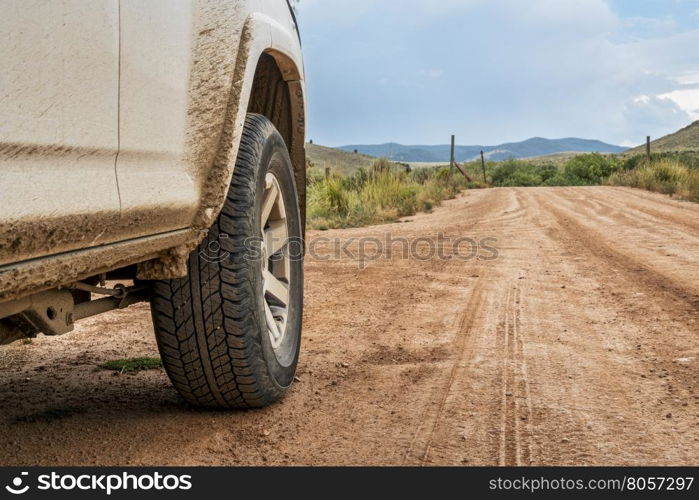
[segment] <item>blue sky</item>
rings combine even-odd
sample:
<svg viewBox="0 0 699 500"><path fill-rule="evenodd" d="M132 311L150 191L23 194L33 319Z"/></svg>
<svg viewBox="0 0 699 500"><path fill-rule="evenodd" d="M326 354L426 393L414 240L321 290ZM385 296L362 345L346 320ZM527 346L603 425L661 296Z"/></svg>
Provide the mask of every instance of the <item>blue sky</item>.
<svg viewBox="0 0 699 500"><path fill-rule="evenodd" d="M309 137L318 143L333 146L363 143L445 144L453 132L459 144L496 144L539 136L553 138L576 136L625 145L641 144L647 135L658 137L699 119L699 0L301 0L298 9L304 48L309 99Z"/></svg>

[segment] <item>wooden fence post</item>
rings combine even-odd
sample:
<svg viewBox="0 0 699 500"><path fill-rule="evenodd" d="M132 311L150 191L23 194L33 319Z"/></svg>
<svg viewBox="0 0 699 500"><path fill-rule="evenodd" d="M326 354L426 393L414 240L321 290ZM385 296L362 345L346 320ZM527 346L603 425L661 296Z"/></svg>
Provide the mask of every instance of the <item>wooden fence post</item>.
<svg viewBox="0 0 699 500"><path fill-rule="evenodd" d="M646 145L646 155L647 161L650 165L651 159L651 137L649 136L647 136Z"/></svg>
<svg viewBox="0 0 699 500"><path fill-rule="evenodd" d="M484 153L482 150L480 153L481 158L482 170L483 174L483 178L484 184L488 185L487 184L487 180L485 164L484 157Z"/></svg>
<svg viewBox="0 0 699 500"><path fill-rule="evenodd" d="M450 175L453 173L455 161L455 135L451 135L451 143L450 164Z"/></svg>
<svg viewBox="0 0 699 500"><path fill-rule="evenodd" d="M455 162L454 164L456 168L457 169L458 169L468 182L473 182L472 178L468 175L466 171L457 163L459 162Z"/></svg>

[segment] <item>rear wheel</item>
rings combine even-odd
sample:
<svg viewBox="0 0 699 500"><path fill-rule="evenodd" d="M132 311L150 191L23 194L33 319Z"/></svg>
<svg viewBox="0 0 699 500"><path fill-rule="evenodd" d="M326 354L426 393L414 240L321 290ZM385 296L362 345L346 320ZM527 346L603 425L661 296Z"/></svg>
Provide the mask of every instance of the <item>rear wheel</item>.
<svg viewBox="0 0 699 500"><path fill-rule="evenodd" d="M186 278L153 282L151 308L156 336L164 366L175 387L186 400L198 406L218 408L247 408L267 406L284 395L293 381L299 354L303 297L303 271L300 216L292 166L284 141L270 121L260 115L251 114L247 118L231 185L222 211L207 237L189 257L189 272Z"/></svg>

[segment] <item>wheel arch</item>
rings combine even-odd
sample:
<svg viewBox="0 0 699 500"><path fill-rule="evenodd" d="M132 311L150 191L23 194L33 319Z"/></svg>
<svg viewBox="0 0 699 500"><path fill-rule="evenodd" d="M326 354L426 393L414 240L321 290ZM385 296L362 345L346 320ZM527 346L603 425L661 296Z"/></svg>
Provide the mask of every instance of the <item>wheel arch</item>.
<svg viewBox="0 0 699 500"><path fill-rule="evenodd" d="M284 139L293 165L296 188L298 193L302 220L305 226L306 184L305 130L305 104L301 72L292 59L278 50L268 49L261 54L257 62L247 109L247 113L255 113L265 116L273 123Z"/></svg>
<svg viewBox="0 0 699 500"><path fill-rule="evenodd" d="M303 227L305 227L306 183L305 138L305 94L300 49L297 40L280 31L277 23L267 16L254 13L247 18L240 34L238 49L220 47L216 50L226 51L233 49L237 55L229 73L230 91L225 113L212 117L222 119L220 134L212 158L207 151L192 155L207 173L200 187L200 204L190 226L190 237L187 243L161 252L156 259L138 263L138 279L151 280L181 277L187 273L187 257L205 236L221 210L233 172L245 120L247 113L254 112L265 116L277 127L285 141L292 162ZM211 123L199 118L195 122L202 125L194 128L202 133L193 136L192 144L209 142ZM205 80L201 77L191 85L194 93ZM203 60L206 53L198 57Z"/></svg>

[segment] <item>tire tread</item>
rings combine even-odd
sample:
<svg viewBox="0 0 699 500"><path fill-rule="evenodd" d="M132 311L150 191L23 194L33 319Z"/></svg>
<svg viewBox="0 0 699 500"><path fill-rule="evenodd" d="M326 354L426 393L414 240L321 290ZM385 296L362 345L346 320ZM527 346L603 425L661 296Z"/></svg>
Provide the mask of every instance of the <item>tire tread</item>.
<svg viewBox="0 0 699 500"><path fill-rule="evenodd" d="M185 400L196 406L220 408L253 408L265 406L278 399L285 392L271 378L266 368L257 332L260 322L254 306L254 287L249 264L240 251L245 247L245 236L252 233L254 220L249 207L254 206L260 146L270 134L277 133L273 125L261 115L249 114L243 131L234 173L222 212L210 230L209 235L189 257L189 274L184 278L153 282L151 303L152 315L157 341L164 366L173 384ZM222 233L229 235L219 243L231 256L220 261L209 262L198 254Z"/></svg>

